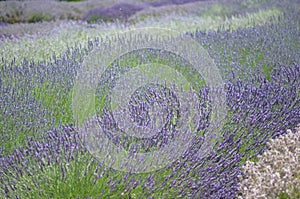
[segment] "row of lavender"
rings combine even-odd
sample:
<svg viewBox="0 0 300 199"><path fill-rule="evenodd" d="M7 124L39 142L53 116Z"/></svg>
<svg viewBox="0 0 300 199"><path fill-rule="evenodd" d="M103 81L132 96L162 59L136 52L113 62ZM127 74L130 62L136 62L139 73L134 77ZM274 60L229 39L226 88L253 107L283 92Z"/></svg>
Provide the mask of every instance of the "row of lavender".
<svg viewBox="0 0 300 199"><path fill-rule="evenodd" d="M49 64L29 62L24 60L22 66L15 66L14 62L9 63L3 60L0 82L1 90L1 122L0 175L1 193L8 198L19 198L47 197L52 198L66 194L71 197L91 197L102 196L119 197L124 196L167 197L177 196L211 198L232 198L238 194L238 180L237 176L241 174L241 166L250 158L255 158L263 149L268 139L284 133L287 128L293 128L300 120L300 45L299 16L292 9L284 17L268 25L243 28L233 32L222 30L215 32L197 32L192 34L208 51L222 72L227 98L228 114L222 130L222 138L215 146L215 152L210 154L206 158L199 157L199 149L202 142L199 136L185 154L176 162L168 168L153 173L136 175L112 170L94 159L81 144L76 129L73 125L71 106L71 93L74 83L74 78L82 60L94 48L103 44L97 39L89 42L86 48L75 46L59 57L54 56ZM199 90L199 95L206 97L210 93L204 88ZM201 125L204 132L207 126Z"/></svg>

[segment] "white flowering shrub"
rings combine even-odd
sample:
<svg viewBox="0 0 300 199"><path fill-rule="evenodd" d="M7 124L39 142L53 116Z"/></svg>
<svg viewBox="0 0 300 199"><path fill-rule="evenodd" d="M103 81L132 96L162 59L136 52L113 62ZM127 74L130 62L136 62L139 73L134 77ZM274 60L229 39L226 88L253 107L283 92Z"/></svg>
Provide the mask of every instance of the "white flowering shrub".
<svg viewBox="0 0 300 199"><path fill-rule="evenodd" d="M249 161L247 161L244 167L246 177L240 184L240 190L242 195L238 198L281 198L279 199L287 198L296 199L300 198L300 124L294 133L290 130L287 130L287 134L282 135L275 139L270 140L267 145L269 149L259 156L259 161L256 163Z"/></svg>

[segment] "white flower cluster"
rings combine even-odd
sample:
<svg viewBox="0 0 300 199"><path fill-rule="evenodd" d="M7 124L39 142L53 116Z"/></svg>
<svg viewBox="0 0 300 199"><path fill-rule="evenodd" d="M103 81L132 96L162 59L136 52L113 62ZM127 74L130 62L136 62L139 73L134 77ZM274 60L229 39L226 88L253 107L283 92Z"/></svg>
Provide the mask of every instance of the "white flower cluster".
<svg viewBox="0 0 300 199"><path fill-rule="evenodd" d="M243 168L245 170L246 178L242 180L242 176L239 176L242 181L240 184L240 195L238 198L248 199L253 198L270 199L281 198L300 199L300 123L295 131L287 130L287 134L280 136L276 139L273 139L267 143L268 150L261 155L257 163L247 161Z"/></svg>

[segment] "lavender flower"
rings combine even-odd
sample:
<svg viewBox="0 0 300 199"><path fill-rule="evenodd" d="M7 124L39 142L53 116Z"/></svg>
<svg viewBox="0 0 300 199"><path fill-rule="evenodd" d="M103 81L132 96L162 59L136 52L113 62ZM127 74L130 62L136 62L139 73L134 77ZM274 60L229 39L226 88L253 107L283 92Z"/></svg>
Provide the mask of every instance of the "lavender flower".
<svg viewBox="0 0 300 199"><path fill-rule="evenodd" d="M111 115L109 93L120 76L131 69L129 65L151 62L154 58L164 60L189 79L192 85L196 88L199 101L197 109L200 116L198 123L197 132L189 148L171 165L152 173L138 174L131 172L121 172L105 166L105 162L110 156L98 160L91 155L83 145L72 117L71 100L76 75L85 57L94 49L100 47L105 51L110 48L110 44L96 38L88 42L86 47L74 46L61 55L53 55L49 62L23 61L22 65L17 65L14 60L7 62L3 61L0 71L0 128L0 193L7 198L30 198L34 197L53 198L68 193L72 198L123 197L168 198L236 198L240 189L238 176L242 175L242 168L246 161L255 159L265 151L269 140L285 133L286 129L293 128L300 120L300 101L299 94L300 84L299 17L291 9L284 17L273 21L268 25L243 28L233 31L220 30L215 32L199 32L191 33L196 40L205 47L222 72L226 94L227 115L223 126L218 129L221 135L212 152L205 157L200 156L199 150L204 142L213 112L211 105L211 95L218 91L206 86L203 79L184 58L161 50L145 49L127 54L116 60L104 74L101 82L98 86L96 100L98 107L98 122L105 127L109 138L117 145L126 149L132 149L132 153L154 151L175 139L174 132L182 115L178 111L180 104L174 90L161 86L147 85L136 92L129 104L131 116L139 125L148 124L151 107L155 104L165 108L167 122L160 132L148 139L141 139L128 135L122 131L116 136L111 129L117 129L116 123Z"/></svg>

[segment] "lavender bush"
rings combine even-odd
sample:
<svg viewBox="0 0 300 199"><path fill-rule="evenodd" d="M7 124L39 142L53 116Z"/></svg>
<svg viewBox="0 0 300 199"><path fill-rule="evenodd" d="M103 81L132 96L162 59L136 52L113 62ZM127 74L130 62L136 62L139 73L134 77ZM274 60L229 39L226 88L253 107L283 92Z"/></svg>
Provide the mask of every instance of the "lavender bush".
<svg viewBox="0 0 300 199"><path fill-rule="evenodd" d="M118 20L127 21L128 18L133 15L137 12L141 11L150 7L158 7L170 5L178 5L197 2L202 0L179 0L181 1L175 0L168 0L166 1L161 1L147 2L142 4L138 4L120 3L108 8L96 8L89 11L84 15L82 19L90 23L93 23L101 21L107 22L108 21L114 21Z"/></svg>
<svg viewBox="0 0 300 199"><path fill-rule="evenodd" d="M299 26L299 16L290 7L283 17L264 25L228 31L221 28L217 31L199 31L190 33L198 42L204 46L219 68L223 77L226 94L227 115L223 125L219 130L221 137L214 146L214 150L204 157L198 155L208 128L212 113L209 99L213 92L217 92L206 86L200 75L190 75L194 68L183 60L169 53L157 51L134 53L121 57L123 62L116 62L110 66L111 71L103 79L109 81L122 74L120 69L130 68L141 61L145 62L154 60L158 63L175 65L180 73L185 75L189 81L195 85L198 81L197 93L199 100L199 110L200 116L198 130L191 145L181 157L170 165L155 172L135 174L137 173L117 171L106 166L104 160L96 160L82 144L76 123L72 116L72 94L76 75L85 57L96 48L109 49L108 43L98 38L88 41L87 47L77 46L71 47L61 56L53 55L49 61L40 62L23 60L22 64L17 64L15 60L8 61L3 58L0 70L0 110L1 116L0 125L1 129L0 144L0 192L6 198L110 198L232 198L237 197L240 189L238 176L243 174L242 167L248 160L257 160L258 155L264 152L268 140L284 134L300 122L300 94ZM163 141L164 136L170 133L168 128L151 140L141 140L128 137L110 137L114 142L120 142L131 151L130 144L142 144L141 151L154 150L163 143L172 141L172 135ZM115 125L110 116L109 98L105 98L111 87L100 84L98 88L97 103L99 122L105 122L106 128ZM168 114L175 115L178 104L171 92L163 87L153 87L162 97L157 101L162 105L169 105ZM142 123L147 121L147 109L140 104L148 105L140 95L136 95L132 103L131 111L134 118ZM151 142L156 138L161 142ZM173 118L176 125L176 118L180 114ZM142 92L147 93L149 89Z"/></svg>
<svg viewBox="0 0 300 199"><path fill-rule="evenodd" d="M109 8L104 9L98 8L100 9L95 9L91 10L83 16L83 20L85 20L90 23L102 21L106 22L110 21L114 21L118 19L121 20L126 20L129 16L134 14L139 11L143 9L143 6L138 5L134 5L125 3L120 3L122 4L116 4L116 5Z"/></svg>
<svg viewBox="0 0 300 199"><path fill-rule="evenodd" d="M105 37L105 35L110 35L116 31L123 31L127 28L122 24L118 23L100 24L89 24L81 22L69 21L58 21L54 22L48 22L28 24L16 24L5 26L0 29L1 34L9 34L14 35L13 40L5 39L7 37L2 37L3 40L0 40L1 52L5 60L8 62L15 58L15 64L20 65L23 59L47 62L53 53L59 55L65 52L68 46L74 46L74 45L86 47L88 40L95 37ZM144 20L137 23L134 27L140 28L150 26L168 28L176 30L180 32L193 32L197 29L202 30L218 30L220 26L229 29L235 30L242 27L251 27L255 25L262 25L270 22L269 18L271 17L276 18L283 15L282 12L277 9L268 9L266 10L259 10L258 12L250 13L245 16L237 16L230 18L225 21L221 17L212 18L209 16L203 17L195 16L193 18L181 15L179 16L174 14L161 17L155 20ZM168 14L163 11L160 12Z"/></svg>

